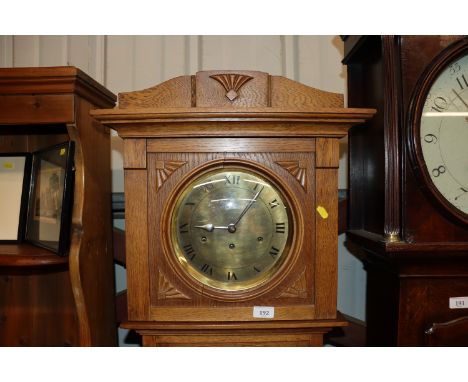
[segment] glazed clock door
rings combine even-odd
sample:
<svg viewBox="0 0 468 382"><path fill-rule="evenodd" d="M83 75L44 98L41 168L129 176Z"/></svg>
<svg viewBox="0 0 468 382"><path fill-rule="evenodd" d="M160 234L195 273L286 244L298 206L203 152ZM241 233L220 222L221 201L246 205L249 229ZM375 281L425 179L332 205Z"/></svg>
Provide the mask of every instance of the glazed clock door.
<svg viewBox="0 0 468 382"><path fill-rule="evenodd" d="M288 249L293 230L289 204L286 199L272 182L252 171L238 167L227 166L220 169L209 171L193 178L189 184L184 187L173 210L171 218L171 248L181 264L191 276L203 284L223 290L241 290L248 289L263 282L272 274L276 272L288 254Z"/></svg>
<svg viewBox="0 0 468 382"><path fill-rule="evenodd" d="M314 259L315 216L304 212L314 210L314 140L306 140L297 147L307 152L277 153L242 152L238 153L199 152L185 153L148 153L148 166L149 254L151 273L151 304L155 311L173 306L219 306L232 307L246 306L247 316L237 315L237 319L251 317L252 299L258 305L273 305L281 311L281 305L297 305L306 312L301 314L312 315L314 302L314 263L300 261L306 254ZM160 149L155 145L150 148Z"/></svg>

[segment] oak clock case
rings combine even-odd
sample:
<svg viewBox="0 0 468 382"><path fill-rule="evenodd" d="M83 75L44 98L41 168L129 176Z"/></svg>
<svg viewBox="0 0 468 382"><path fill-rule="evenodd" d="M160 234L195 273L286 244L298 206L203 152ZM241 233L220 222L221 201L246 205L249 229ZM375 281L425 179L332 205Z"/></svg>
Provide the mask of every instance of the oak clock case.
<svg viewBox="0 0 468 382"><path fill-rule="evenodd" d="M468 224L468 151L466 145L468 141L468 44L461 48L458 43L444 51L427 70L417 88L410 114L410 153L420 179L430 197L448 214L457 219L463 224Z"/></svg>
<svg viewBox="0 0 468 382"><path fill-rule="evenodd" d="M124 141L125 192L128 321L122 326L138 331L146 346L259 346L322 346L324 333L345 323L336 311L337 272L337 232L339 139L345 136L350 126L371 117L373 110L343 108L343 96L314 89L282 77L255 71L203 71L191 76L177 77L148 89L119 94L119 108L93 111L93 117L117 131ZM265 319L255 313L258 308L267 308L271 314Z"/></svg>

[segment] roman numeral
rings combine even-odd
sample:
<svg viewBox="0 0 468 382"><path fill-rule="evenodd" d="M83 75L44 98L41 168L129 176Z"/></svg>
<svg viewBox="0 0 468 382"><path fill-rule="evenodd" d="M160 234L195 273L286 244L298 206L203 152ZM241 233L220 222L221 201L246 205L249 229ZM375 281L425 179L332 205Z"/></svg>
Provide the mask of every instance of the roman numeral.
<svg viewBox="0 0 468 382"><path fill-rule="evenodd" d="M258 272L261 272L261 270L254 266L253 268L256 272L260 273Z"/></svg>
<svg viewBox="0 0 468 382"><path fill-rule="evenodd" d="M201 186L204 191L208 193L212 190L214 189L214 184L212 183L206 183Z"/></svg>
<svg viewBox="0 0 468 382"><path fill-rule="evenodd" d="M256 182L255 185L253 188L254 191L257 191L257 189L259 186L258 182L257 184Z"/></svg>
<svg viewBox="0 0 468 382"><path fill-rule="evenodd" d="M460 87L460 90L462 90L468 87L468 82L464 74L463 73L461 77L457 77L456 79Z"/></svg>
<svg viewBox="0 0 468 382"><path fill-rule="evenodd" d="M228 281L235 280L237 280L237 277L235 273L233 272L229 272L228 271L227 276Z"/></svg>
<svg viewBox="0 0 468 382"><path fill-rule="evenodd" d="M276 233L285 233L285 223L276 223Z"/></svg>
<svg viewBox="0 0 468 382"><path fill-rule="evenodd" d="M205 273L209 273L211 275L213 274L213 270L212 266L208 265L209 264L205 264L201 267L201 271Z"/></svg>
<svg viewBox="0 0 468 382"><path fill-rule="evenodd" d="M186 202L185 205L188 206L193 206L191 207L195 206L195 203L193 202Z"/></svg>
<svg viewBox="0 0 468 382"><path fill-rule="evenodd" d="M274 257L278 254L280 250L273 246L272 246L269 252L269 254L273 257Z"/></svg>
<svg viewBox="0 0 468 382"><path fill-rule="evenodd" d="M196 254L191 244L189 244L184 246L183 247L184 251L187 256L190 256L190 260L194 260L193 259L196 255Z"/></svg>
<svg viewBox="0 0 468 382"><path fill-rule="evenodd" d="M186 223L179 226L179 232L182 233L188 233L188 223Z"/></svg>
<svg viewBox="0 0 468 382"><path fill-rule="evenodd" d="M273 201L269 202L269 204L271 208L272 209L280 205L279 204L279 203L276 198Z"/></svg>
<svg viewBox="0 0 468 382"><path fill-rule="evenodd" d="M240 178L240 176L238 175L225 175L224 180L225 178L226 184L239 184Z"/></svg>

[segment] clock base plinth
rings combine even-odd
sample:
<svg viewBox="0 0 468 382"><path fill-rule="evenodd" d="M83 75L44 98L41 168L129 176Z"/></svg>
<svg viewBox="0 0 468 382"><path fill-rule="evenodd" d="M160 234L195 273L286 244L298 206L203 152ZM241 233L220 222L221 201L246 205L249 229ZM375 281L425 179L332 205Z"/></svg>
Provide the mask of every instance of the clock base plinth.
<svg viewBox="0 0 468 382"><path fill-rule="evenodd" d="M273 321L233 322L128 322L121 324L123 328L136 330L142 337L143 346L174 346L178 347L191 346L223 346L227 347L244 346L286 346L290 347L297 346L323 346L323 336L333 328L347 326L347 322L339 316L338 319L301 321Z"/></svg>

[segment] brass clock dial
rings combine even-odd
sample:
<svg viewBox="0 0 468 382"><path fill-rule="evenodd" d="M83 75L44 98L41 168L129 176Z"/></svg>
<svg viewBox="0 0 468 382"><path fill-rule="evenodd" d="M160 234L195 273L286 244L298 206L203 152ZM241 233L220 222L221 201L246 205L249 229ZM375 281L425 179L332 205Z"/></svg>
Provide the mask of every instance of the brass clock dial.
<svg viewBox="0 0 468 382"><path fill-rule="evenodd" d="M248 289L261 283L276 272L288 254L292 233L292 223L289 204L279 189L268 179L242 167L210 171L193 179L183 190L175 205L172 215L172 230L171 235L172 245L180 263L192 277L204 284L219 289L229 291Z"/></svg>
<svg viewBox="0 0 468 382"><path fill-rule="evenodd" d="M463 214L468 214L468 150L467 146L468 140L468 53L450 62L442 69L429 88L422 111L419 134L420 144L423 161L426 167L429 179L448 204Z"/></svg>

